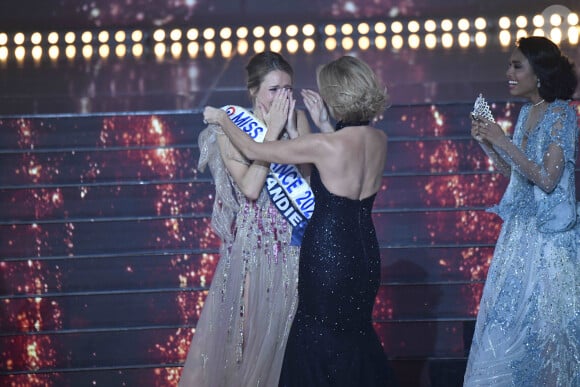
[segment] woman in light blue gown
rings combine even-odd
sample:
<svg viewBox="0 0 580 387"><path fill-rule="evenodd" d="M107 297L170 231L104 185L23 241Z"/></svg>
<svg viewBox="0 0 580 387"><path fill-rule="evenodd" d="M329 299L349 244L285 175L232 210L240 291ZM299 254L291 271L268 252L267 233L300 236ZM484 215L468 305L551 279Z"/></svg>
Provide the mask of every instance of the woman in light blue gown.
<svg viewBox="0 0 580 387"><path fill-rule="evenodd" d="M507 75L510 94L528 101L521 109L511 141L497 124L480 118L473 119L471 132L499 171L511 178L500 204L490 210L501 216L503 223L482 295L464 381L464 386L580 386L580 265L578 255L580 222L576 222L575 169L578 141L577 114L569 102L577 85L574 66L549 39L541 37L521 38L511 56Z"/></svg>

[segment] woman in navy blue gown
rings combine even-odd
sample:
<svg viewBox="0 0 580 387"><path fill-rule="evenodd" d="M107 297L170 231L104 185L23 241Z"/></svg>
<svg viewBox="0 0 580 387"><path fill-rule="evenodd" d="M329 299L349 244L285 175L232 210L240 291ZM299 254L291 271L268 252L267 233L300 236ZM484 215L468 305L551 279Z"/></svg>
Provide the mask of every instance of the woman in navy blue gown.
<svg viewBox="0 0 580 387"><path fill-rule="evenodd" d="M381 186L386 155L387 135L368 124L386 108L388 96L367 64L355 57L345 56L321 67L317 78L320 95L312 91L303 92L304 101L315 123L320 124L317 107L322 96L330 114L338 123L334 132L305 135L291 141L260 143L254 142L234 125L222 110L206 106L203 118L210 123L219 124L237 147L248 158L280 163L312 163L311 183L316 199L315 210L306 229L300 253L299 282L299 303L288 341L279 386L330 386L383 386L387 385L386 356L372 325L372 310L380 279L380 263L379 248L371 213L375 197Z"/></svg>

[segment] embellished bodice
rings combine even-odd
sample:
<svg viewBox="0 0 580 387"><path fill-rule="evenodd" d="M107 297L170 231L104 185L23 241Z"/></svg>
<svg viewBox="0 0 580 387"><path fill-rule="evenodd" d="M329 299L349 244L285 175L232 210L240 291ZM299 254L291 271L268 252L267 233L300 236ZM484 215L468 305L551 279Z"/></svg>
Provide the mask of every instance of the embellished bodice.
<svg viewBox="0 0 580 387"><path fill-rule="evenodd" d="M200 155L197 168L202 172L208 165L216 187L212 218L212 227L226 246L233 242L235 232L246 219L270 220L272 226L280 227L286 233L288 228L286 220L281 216L272 203L265 188L263 188L257 200L249 200L242 192L228 171L222 159L217 141L217 136L223 133L217 125L210 125L200 133L198 141L200 149ZM263 226L257 222L256 227Z"/></svg>
<svg viewBox="0 0 580 387"><path fill-rule="evenodd" d="M573 110L566 101L557 100L549 104L545 113L534 128L528 134L523 131L530 112L531 104L526 104L522 108L516 124L513 139L513 143L525 153L530 160L541 166L550 145L555 143L562 149L564 157L563 171L562 176L553 191L547 193L534 184L525 176L512 166L510 181L499 205L490 209L505 220L515 215L526 218L537 218L539 228L548 231L560 231L572 226L571 222L576 219L575 208L575 193L574 174L576 155L577 129L576 116ZM528 136L526 145L523 149L524 136Z"/></svg>
<svg viewBox="0 0 580 387"><path fill-rule="evenodd" d="M345 127L356 126L364 126L369 125L370 121L368 120L359 121L351 122L340 120L335 125L335 130L337 131Z"/></svg>

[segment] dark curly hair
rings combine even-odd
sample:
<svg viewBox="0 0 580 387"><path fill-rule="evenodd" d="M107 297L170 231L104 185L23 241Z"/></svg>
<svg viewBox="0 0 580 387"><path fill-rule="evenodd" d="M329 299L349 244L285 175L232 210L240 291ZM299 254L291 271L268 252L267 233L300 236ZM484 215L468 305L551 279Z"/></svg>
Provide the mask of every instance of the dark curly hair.
<svg viewBox="0 0 580 387"><path fill-rule="evenodd" d="M572 97L576 89L578 81L575 71L573 62L560 51L559 47L550 40L544 37L534 36L519 39L517 43L517 47L528 60L540 82L539 93L542 98L549 102L559 99L567 100Z"/></svg>

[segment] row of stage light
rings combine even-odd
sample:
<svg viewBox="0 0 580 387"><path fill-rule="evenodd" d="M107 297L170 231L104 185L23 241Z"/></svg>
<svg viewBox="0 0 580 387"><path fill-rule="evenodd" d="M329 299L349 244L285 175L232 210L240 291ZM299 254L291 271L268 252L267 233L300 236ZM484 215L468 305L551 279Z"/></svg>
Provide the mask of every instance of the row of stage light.
<svg viewBox="0 0 580 387"><path fill-rule="evenodd" d="M267 49L294 54L302 50L308 54L321 46L328 50L366 50L371 48L399 50L405 48L420 49L484 47L489 44L511 45L522 36L537 35L549 37L557 43L565 41L572 45L578 45L580 33L579 16L573 11L565 14L556 13L546 16L538 14L530 17L522 15L512 18L504 16L496 20L487 20L482 17L471 19L466 18L437 20L383 21L362 21L355 23L328 24L317 26L312 24L280 26L226 27L156 29L151 31L135 30L64 32L0 33L0 62L6 62L10 60L23 61L28 58L38 61L45 59L57 60L62 57L73 59L80 56L86 59L129 56L138 57L151 53L161 60L167 57L179 58L186 54L193 59L201 55L210 58L218 55L229 57L235 53L243 55L250 51L259 52Z"/></svg>

